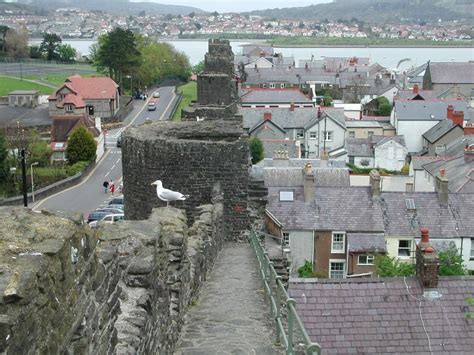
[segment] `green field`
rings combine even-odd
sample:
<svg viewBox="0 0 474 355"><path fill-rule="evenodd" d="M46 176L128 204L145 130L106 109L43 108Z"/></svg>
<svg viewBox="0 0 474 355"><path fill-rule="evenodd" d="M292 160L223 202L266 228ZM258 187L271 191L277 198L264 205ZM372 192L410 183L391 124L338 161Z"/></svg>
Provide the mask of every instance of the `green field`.
<svg viewBox="0 0 474 355"><path fill-rule="evenodd" d="M23 77L30 80L33 80L43 82L46 84L55 86L59 86L64 83L66 79L70 76L76 74L73 72L65 72L63 73L43 74L41 74L29 75ZM103 76L96 73L92 74L85 74L81 73L79 74L83 77L99 76Z"/></svg>
<svg viewBox="0 0 474 355"><path fill-rule="evenodd" d="M190 105L192 100L196 100L197 98L197 82L193 81L190 82L177 88L177 91L183 95L182 99L172 119L176 121L180 121L181 119L181 110L189 106Z"/></svg>
<svg viewBox="0 0 474 355"><path fill-rule="evenodd" d="M53 88L35 83L27 81L9 77L0 77L0 96L6 96L10 92L16 90L38 90L42 94L51 94L54 90Z"/></svg>

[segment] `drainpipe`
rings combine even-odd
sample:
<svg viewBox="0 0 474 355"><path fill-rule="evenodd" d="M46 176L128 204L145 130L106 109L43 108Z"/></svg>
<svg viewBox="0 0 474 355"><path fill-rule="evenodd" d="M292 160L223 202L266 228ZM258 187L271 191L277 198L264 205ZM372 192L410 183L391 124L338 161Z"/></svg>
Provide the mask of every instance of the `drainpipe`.
<svg viewBox="0 0 474 355"><path fill-rule="evenodd" d="M346 271L346 276L345 274L346 278L349 270L349 246L350 246L347 242L346 257L346 266L347 264ZM346 237L347 239L347 235L346 233Z"/></svg>

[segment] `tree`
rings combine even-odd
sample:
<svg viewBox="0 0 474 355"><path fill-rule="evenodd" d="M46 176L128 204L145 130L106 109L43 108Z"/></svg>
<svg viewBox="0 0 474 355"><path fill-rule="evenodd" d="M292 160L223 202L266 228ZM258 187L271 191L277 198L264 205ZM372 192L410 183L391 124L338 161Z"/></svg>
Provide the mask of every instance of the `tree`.
<svg viewBox="0 0 474 355"><path fill-rule="evenodd" d="M53 60L57 60L60 58L59 49L62 42L61 38L56 34L54 33L45 33L43 36L43 40L41 43L40 48L40 52L41 52L46 55L46 59L49 61Z"/></svg>
<svg viewBox="0 0 474 355"><path fill-rule="evenodd" d="M0 31L1 41L2 53L4 54L6 51L6 44L5 46L7 31L8 33L9 28L8 26L0 25Z"/></svg>
<svg viewBox="0 0 474 355"><path fill-rule="evenodd" d="M466 271L463 262L463 258L455 247L452 247L448 249L439 252L439 260L440 266L439 271L439 275L444 276L460 276L465 275Z"/></svg>
<svg viewBox="0 0 474 355"><path fill-rule="evenodd" d="M331 96L325 95L323 99L324 106L328 107L332 106L332 103L333 101Z"/></svg>
<svg viewBox="0 0 474 355"><path fill-rule="evenodd" d="M349 84L351 91L352 95L351 102L354 103L359 103L364 96L368 93L369 86L366 79L359 74L359 75L353 77Z"/></svg>
<svg viewBox="0 0 474 355"><path fill-rule="evenodd" d="M256 137L252 137L251 139L250 137L249 143L250 151L252 159L252 164L256 164L264 158L264 149L262 141Z"/></svg>
<svg viewBox="0 0 474 355"><path fill-rule="evenodd" d="M28 40L28 33L26 28L22 28L19 32L12 29L9 29L6 34L5 40L5 44L6 54L10 57L16 59L25 58L29 57Z"/></svg>
<svg viewBox="0 0 474 355"><path fill-rule="evenodd" d="M121 82L121 78L126 75L132 75L137 66L140 64L140 52L138 49L137 37L129 30L125 30L119 27L117 27L109 33L100 36L98 40L98 45L96 49L93 53L93 64L98 70L104 72L117 82Z"/></svg>
<svg viewBox="0 0 474 355"><path fill-rule="evenodd" d="M201 73L204 69L204 62L203 60L193 66L192 67L192 72L196 74L197 74Z"/></svg>
<svg viewBox="0 0 474 355"><path fill-rule="evenodd" d="M63 44L59 46L59 52L60 60L66 62L70 62L68 63L74 62L77 55L77 52L71 45L67 44Z"/></svg>
<svg viewBox="0 0 474 355"><path fill-rule="evenodd" d="M92 135L84 126L80 126L74 130L70 136L67 143L66 154L69 164L72 165L80 161L91 161L95 160L96 156L96 148L97 144Z"/></svg>
<svg viewBox="0 0 474 355"><path fill-rule="evenodd" d="M41 59L42 55L41 50L40 52L40 47L35 45L33 45L29 47L30 54L30 58L35 59Z"/></svg>
<svg viewBox="0 0 474 355"><path fill-rule="evenodd" d="M381 116L389 116L391 115L392 107L390 104L383 104L379 106L378 110L378 114Z"/></svg>
<svg viewBox="0 0 474 355"><path fill-rule="evenodd" d="M50 158L52 153L52 149L48 143L40 138L38 132L33 130L30 134L28 141L28 152L29 156L28 157L30 162L38 162L40 166L44 167L49 165Z"/></svg>
<svg viewBox="0 0 474 355"><path fill-rule="evenodd" d="M4 183L7 182L10 176L10 167L8 159L8 152L6 144L5 138L1 132L0 135L0 183Z"/></svg>
<svg viewBox="0 0 474 355"><path fill-rule="evenodd" d="M386 256L377 256L375 259L375 268L376 272L379 277L394 277L411 276L415 274L415 265L411 263L400 261L398 258Z"/></svg>

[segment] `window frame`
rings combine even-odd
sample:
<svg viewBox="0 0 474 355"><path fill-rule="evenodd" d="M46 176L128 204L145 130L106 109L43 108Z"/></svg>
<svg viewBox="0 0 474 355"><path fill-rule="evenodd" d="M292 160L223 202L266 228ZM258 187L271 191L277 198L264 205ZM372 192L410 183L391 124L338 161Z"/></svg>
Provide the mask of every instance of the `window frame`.
<svg viewBox="0 0 474 355"><path fill-rule="evenodd" d="M357 264L358 265L369 266L374 265L374 259L375 259L374 255L370 254L361 254L363 255L358 255ZM366 262L361 262L360 258L362 257L366 257ZM368 260L371 259L371 262Z"/></svg>
<svg viewBox="0 0 474 355"><path fill-rule="evenodd" d="M331 233L331 254L345 254L346 246L345 248L346 233L342 231L335 231ZM340 236L338 235L342 235L342 240L340 241L336 241L337 244L342 243L342 249L335 249L334 246L335 243L334 238L336 236Z"/></svg>
<svg viewBox="0 0 474 355"><path fill-rule="evenodd" d="M316 138L317 140L317 132L315 131L310 131L309 134L309 139L315 140Z"/></svg>
<svg viewBox="0 0 474 355"><path fill-rule="evenodd" d="M345 260L341 259L330 259L329 262L328 275L329 279L344 279L346 276L346 264ZM332 270L332 265L335 264L342 264L342 270ZM339 272L342 271L342 277L333 277L333 271Z"/></svg>
<svg viewBox="0 0 474 355"><path fill-rule="evenodd" d="M333 141L333 137L334 137L333 131L324 131L324 138L325 142L331 142Z"/></svg>
<svg viewBox="0 0 474 355"><path fill-rule="evenodd" d="M65 112L68 113L72 113L74 112L74 108L72 104L66 104L64 105L65 109Z"/></svg>
<svg viewBox="0 0 474 355"><path fill-rule="evenodd" d="M282 232L282 245L285 246L289 246L290 244L290 233L288 232Z"/></svg>
<svg viewBox="0 0 474 355"><path fill-rule="evenodd" d="M304 129L299 129L297 130L296 131L296 139L304 139Z"/></svg>
<svg viewBox="0 0 474 355"><path fill-rule="evenodd" d="M294 190L280 190L279 193L279 201L282 202L293 202L294 200ZM282 200L282 193L291 193L291 199L287 198L283 198Z"/></svg>
<svg viewBox="0 0 474 355"><path fill-rule="evenodd" d="M398 240L397 255L398 257L403 259L407 259L411 258L412 254L412 240L408 239L400 239ZM408 250L408 255L400 255L400 250ZM409 246L405 247L401 247L400 244L402 242L407 242Z"/></svg>
<svg viewBox="0 0 474 355"><path fill-rule="evenodd" d="M471 238L471 245L470 256L470 260L474 260L474 238Z"/></svg>

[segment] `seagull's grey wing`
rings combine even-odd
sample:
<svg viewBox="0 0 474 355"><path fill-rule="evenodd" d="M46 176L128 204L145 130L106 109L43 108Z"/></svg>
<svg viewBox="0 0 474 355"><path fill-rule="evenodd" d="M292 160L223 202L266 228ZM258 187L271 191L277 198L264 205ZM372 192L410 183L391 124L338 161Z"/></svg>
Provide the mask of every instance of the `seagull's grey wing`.
<svg viewBox="0 0 474 355"><path fill-rule="evenodd" d="M160 192L159 197L162 199L169 201L173 201L181 199L183 196L181 193L166 189L164 189Z"/></svg>

